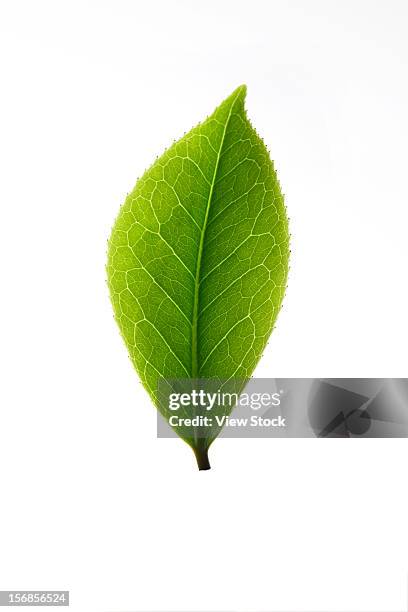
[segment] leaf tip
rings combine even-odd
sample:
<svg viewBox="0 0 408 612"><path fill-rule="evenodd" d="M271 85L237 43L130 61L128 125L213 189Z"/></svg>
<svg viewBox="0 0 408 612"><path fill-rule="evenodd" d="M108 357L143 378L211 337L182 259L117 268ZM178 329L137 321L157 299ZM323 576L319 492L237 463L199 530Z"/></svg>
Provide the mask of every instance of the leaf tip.
<svg viewBox="0 0 408 612"><path fill-rule="evenodd" d="M245 84L241 84L241 85L237 87L234 93L235 93L238 95L240 95L245 98L247 91L247 85Z"/></svg>

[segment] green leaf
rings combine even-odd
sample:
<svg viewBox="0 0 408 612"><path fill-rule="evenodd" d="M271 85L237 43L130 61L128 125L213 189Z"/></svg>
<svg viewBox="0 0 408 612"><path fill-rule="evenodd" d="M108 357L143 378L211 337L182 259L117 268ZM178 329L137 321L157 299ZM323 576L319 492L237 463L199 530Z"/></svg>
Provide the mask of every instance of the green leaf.
<svg viewBox="0 0 408 612"><path fill-rule="evenodd" d="M247 379L252 375L271 333L283 299L288 271L289 245L288 223L283 198L273 165L265 146L248 121L244 107L246 87L241 85L220 105L209 118L194 128L164 153L139 180L121 208L113 228L108 249L108 283L116 319L135 368L157 408L168 418L168 408L158 399L159 379ZM215 435L199 438L178 432L195 450L200 469L209 468L207 451Z"/></svg>

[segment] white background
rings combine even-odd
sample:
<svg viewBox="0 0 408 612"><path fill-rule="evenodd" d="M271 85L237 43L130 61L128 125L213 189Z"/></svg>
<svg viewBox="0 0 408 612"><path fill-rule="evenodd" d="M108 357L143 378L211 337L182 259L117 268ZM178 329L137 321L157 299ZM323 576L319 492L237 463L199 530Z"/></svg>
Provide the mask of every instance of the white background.
<svg viewBox="0 0 408 612"><path fill-rule="evenodd" d="M292 255L289 289L278 323L256 376L407 376L408 312L407 266L408 2L399 1L242 1L0 0L1 98L0 160L1 370L0 395L0 589L71 589L72 609L80 612L132 610L275 610L352 611L406 610L407 601L408 543L407 440L220 440L211 449L212 471L198 473L190 449L180 441L155 439L156 413L135 375L115 325L105 283L106 240L120 205L140 174L166 146L207 115L240 83L248 83L247 113L273 153L291 219Z"/></svg>

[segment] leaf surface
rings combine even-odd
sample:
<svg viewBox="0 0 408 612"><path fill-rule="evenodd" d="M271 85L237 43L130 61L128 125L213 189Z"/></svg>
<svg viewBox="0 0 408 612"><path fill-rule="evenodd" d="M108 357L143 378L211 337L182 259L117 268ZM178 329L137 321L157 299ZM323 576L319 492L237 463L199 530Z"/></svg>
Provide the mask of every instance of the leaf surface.
<svg viewBox="0 0 408 612"><path fill-rule="evenodd" d="M158 383L160 379L213 379L249 378L261 356L279 311L286 286L289 252L288 224L283 198L273 165L265 146L248 121L244 107L246 87L241 85L221 104L209 118L194 128L166 151L143 175L125 201L114 224L108 248L108 283L116 319L134 365L145 387L159 410L168 418L168 412L158 399ZM213 438L197 440L183 435L195 451L205 455Z"/></svg>

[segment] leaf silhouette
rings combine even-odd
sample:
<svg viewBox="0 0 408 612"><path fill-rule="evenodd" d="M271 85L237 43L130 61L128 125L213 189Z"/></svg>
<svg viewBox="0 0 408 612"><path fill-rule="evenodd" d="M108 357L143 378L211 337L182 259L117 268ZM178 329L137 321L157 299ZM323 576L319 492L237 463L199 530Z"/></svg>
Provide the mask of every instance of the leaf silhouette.
<svg viewBox="0 0 408 612"><path fill-rule="evenodd" d="M158 384L161 379L246 379L251 376L269 337L280 308L286 286L289 254L288 224L283 199L272 161L265 146L247 119L244 106L246 87L240 86L202 123L198 125L172 146L146 171L122 206L113 228L108 247L108 283L115 316L135 368L157 408L168 418L169 414L158 397ZM208 449L215 435L199 438L178 432L193 447L200 469L209 469Z"/></svg>

